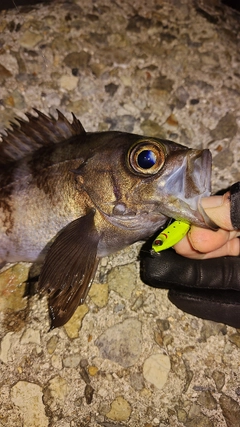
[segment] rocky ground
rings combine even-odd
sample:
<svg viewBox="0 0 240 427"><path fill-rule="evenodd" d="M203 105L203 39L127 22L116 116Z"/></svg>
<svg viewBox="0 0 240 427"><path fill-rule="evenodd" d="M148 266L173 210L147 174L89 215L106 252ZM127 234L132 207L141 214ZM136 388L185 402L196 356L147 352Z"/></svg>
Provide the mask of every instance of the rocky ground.
<svg viewBox="0 0 240 427"><path fill-rule="evenodd" d="M80 119L87 131L115 129L166 138L193 147L210 149L213 156L213 191L226 187L239 179L240 115L239 111L240 89L240 15L215 1L159 0L67 0L19 8L0 12L0 127L2 131L16 115L22 117L34 107L54 115L57 108L71 119L71 111ZM86 301L64 327L50 331L46 300L36 296L25 298L25 284L30 264L8 265L0 276L0 426L29 427L119 426L142 427L240 427L240 333L236 329L187 315L168 302L166 290L151 289L140 281L138 254L141 247L139 243L102 261L96 280Z"/></svg>

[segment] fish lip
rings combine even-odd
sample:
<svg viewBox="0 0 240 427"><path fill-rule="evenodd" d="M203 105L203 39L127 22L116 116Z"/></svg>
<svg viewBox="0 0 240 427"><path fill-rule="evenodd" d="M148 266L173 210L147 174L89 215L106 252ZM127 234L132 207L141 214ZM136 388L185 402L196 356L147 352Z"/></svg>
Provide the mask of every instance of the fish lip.
<svg viewBox="0 0 240 427"><path fill-rule="evenodd" d="M157 185L158 196L162 201L159 208L164 215L168 217L189 222L191 224L205 228L215 228L213 222L201 211L200 204L201 198L211 196L211 170L212 158L209 149L199 150L190 149L187 153L184 152L177 154L175 159L169 158L169 162L166 166L164 176L160 176Z"/></svg>
<svg viewBox="0 0 240 427"><path fill-rule="evenodd" d="M205 193L211 194L211 177L212 173L211 169L212 161L212 157L211 152L207 149L203 149L205 150L199 150L199 155L196 155L196 157L194 161L194 167L196 170L196 163L200 160L199 170L200 172L200 181L202 182L202 186L204 189L203 193L205 197ZM196 183L199 184L199 182Z"/></svg>

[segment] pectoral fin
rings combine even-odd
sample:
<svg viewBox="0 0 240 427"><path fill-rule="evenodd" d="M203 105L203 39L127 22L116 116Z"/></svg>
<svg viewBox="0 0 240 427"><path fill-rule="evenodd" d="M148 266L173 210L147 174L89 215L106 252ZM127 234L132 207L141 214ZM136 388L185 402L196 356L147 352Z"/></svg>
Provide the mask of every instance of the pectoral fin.
<svg viewBox="0 0 240 427"><path fill-rule="evenodd" d="M50 248L45 260L39 281L39 292L47 291L49 298L49 310L52 321L52 328L64 325L71 317L79 304L83 303L87 295L99 261L96 256L99 236L94 224L94 217L95 211L91 210L88 214L70 223L58 236Z"/></svg>

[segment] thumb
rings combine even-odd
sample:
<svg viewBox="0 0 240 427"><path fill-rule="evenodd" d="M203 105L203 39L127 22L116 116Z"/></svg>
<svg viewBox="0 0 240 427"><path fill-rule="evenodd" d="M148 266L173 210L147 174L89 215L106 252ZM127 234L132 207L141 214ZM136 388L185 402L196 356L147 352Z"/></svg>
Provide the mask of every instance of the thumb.
<svg viewBox="0 0 240 427"><path fill-rule="evenodd" d="M209 217L221 228L230 231L234 229L231 221L230 206L230 192L226 192L223 196L214 196L203 198L201 200L201 205L204 210Z"/></svg>

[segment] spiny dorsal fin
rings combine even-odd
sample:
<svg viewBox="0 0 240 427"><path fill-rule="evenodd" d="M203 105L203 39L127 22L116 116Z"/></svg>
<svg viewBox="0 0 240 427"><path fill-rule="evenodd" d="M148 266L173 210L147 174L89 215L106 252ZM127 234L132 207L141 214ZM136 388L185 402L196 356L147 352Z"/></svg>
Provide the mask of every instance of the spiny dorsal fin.
<svg viewBox="0 0 240 427"><path fill-rule="evenodd" d="M6 164L6 163L18 160L44 146L50 145L62 142L76 135L85 134L85 130L80 122L72 112L73 120L71 124L61 112L57 110L58 116L57 120L51 116L46 115L36 109L33 110L39 115L35 116L30 113L25 113L29 121L18 118L15 120L20 124L12 123L11 122L12 130L6 129L7 135L1 135L2 141L0 144L0 164Z"/></svg>

